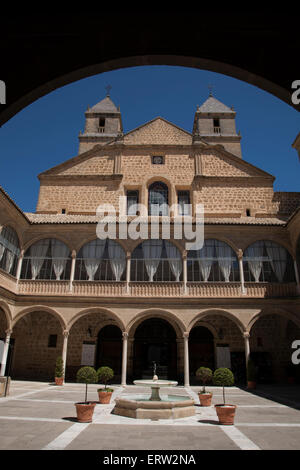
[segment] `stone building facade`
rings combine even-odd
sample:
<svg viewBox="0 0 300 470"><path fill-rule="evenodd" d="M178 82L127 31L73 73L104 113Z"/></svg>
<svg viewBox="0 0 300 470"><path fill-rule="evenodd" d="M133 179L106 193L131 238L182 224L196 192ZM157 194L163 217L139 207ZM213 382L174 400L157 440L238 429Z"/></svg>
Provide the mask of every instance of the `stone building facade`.
<svg viewBox="0 0 300 470"><path fill-rule="evenodd" d="M86 125L79 137L78 155L39 175L40 191L35 214L23 212L4 191L0 190L0 337L3 347L1 375L9 373L14 378L52 380L57 356L63 355L66 380L73 380L80 365L109 365L115 370L115 382L127 383L136 378L151 377L153 361L161 378L176 379L185 384L195 383L195 370L202 365L213 368L227 366L233 370L237 383L245 381L245 364L250 354L258 366L260 381L283 381L296 372L291 365L292 342L300 337L300 193L274 192L274 177L242 159L241 135L236 130L236 112L211 96L196 111L191 134L160 117L124 134L120 110L107 95L102 101L86 111ZM188 249L188 236L176 237L176 223L185 217L195 230L199 206L204 205L204 246L200 249ZM104 216L114 209L116 221L116 238L102 240L96 236L99 218L98 206L110 205ZM142 239L122 235L142 214L147 235ZM151 220L156 223L159 239L151 239ZM136 204L146 208L146 216Z"/></svg>

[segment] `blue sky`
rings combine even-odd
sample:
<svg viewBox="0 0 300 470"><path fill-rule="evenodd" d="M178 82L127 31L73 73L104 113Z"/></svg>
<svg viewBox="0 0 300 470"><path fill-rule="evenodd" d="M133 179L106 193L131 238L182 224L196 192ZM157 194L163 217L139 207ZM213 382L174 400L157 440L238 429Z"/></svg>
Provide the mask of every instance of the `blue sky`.
<svg viewBox="0 0 300 470"><path fill-rule="evenodd" d="M0 184L24 212L35 212L39 187L38 174L77 155L79 131L84 129L84 113L88 105L92 106L105 97L107 84L112 85L111 98L121 109L124 132L127 132L160 115L191 133L196 107L208 99L209 91L208 86L212 83L214 96L229 107L233 105L237 113L237 130L241 130L243 159L276 176L274 187L275 191L300 191L299 174L300 166L297 153L291 146L300 129L300 114L290 106L270 94L244 82L217 73L182 67L160 66L144 66L116 70L87 78L58 89L38 100L23 110L0 128L1 150Z"/></svg>

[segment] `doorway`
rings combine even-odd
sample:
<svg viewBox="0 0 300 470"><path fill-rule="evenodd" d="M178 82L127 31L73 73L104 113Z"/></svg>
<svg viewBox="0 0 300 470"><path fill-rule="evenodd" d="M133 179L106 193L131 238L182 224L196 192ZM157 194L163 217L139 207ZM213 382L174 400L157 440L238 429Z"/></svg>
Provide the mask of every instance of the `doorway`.
<svg viewBox="0 0 300 470"><path fill-rule="evenodd" d="M153 318L144 321L137 329L135 333L134 342L133 375L135 379L144 379L153 377L153 372L154 362L156 365L156 373L160 379L177 380L177 351L176 334L172 326L165 320L157 318Z"/></svg>

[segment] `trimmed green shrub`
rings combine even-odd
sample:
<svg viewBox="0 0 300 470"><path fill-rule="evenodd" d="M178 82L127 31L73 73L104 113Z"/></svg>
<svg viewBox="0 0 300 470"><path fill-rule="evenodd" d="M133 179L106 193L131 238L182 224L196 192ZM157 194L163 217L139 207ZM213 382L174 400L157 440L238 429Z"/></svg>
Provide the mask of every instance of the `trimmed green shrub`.
<svg viewBox="0 0 300 470"><path fill-rule="evenodd" d="M108 389L107 386L107 382L113 378L114 376L114 372L111 368L106 366L101 366L97 371L98 383L104 383L105 385L105 391L113 391L113 389ZM99 389L97 390L101 390L103 389Z"/></svg>
<svg viewBox="0 0 300 470"><path fill-rule="evenodd" d="M209 368L205 367L201 367L197 369L196 374L197 379L202 383L203 387L200 393L206 393L205 390L205 385L210 382L211 382L213 375L212 370Z"/></svg>
<svg viewBox="0 0 300 470"><path fill-rule="evenodd" d="M231 370L227 368L219 368L215 370L213 377L213 381L214 385L223 387L223 401L225 405L225 387L231 386L234 385L234 376Z"/></svg>
<svg viewBox="0 0 300 470"><path fill-rule="evenodd" d="M76 379L78 383L85 383L86 385L85 398L85 402L87 402L87 390L88 384L97 383L98 379L97 373L95 369L93 367L87 366L83 366L85 367L80 368L77 373Z"/></svg>
<svg viewBox="0 0 300 470"><path fill-rule="evenodd" d="M63 360L61 356L58 356L56 360L55 373L55 377L59 378L62 377L63 377L64 373L63 364Z"/></svg>

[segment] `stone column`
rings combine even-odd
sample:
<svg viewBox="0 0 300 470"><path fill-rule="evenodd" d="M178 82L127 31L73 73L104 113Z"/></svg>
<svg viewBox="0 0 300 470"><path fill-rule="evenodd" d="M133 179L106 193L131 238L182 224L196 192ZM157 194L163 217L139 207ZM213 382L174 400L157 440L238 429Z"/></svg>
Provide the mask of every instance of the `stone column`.
<svg viewBox="0 0 300 470"><path fill-rule="evenodd" d="M185 250L182 255L183 269L183 294L186 295L188 294L187 281L187 251Z"/></svg>
<svg viewBox="0 0 300 470"><path fill-rule="evenodd" d="M12 330L8 329L7 331L6 329L6 336L5 341L4 348L1 365L0 376L5 376L5 372L7 360L8 353L10 341L11 333L12 335Z"/></svg>
<svg viewBox="0 0 300 470"><path fill-rule="evenodd" d="M248 361L250 354L250 345L249 340L250 336L249 332L244 332L243 334L245 347L245 351L246 367L247 368Z"/></svg>
<svg viewBox="0 0 300 470"><path fill-rule="evenodd" d="M24 250L21 250L19 259L18 260L16 275L17 282L17 284L20 278L22 266L24 255Z"/></svg>
<svg viewBox="0 0 300 470"><path fill-rule="evenodd" d="M242 295L246 295L245 283L244 278L243 260L243 252L240 248L238 251L238 253L239 269L240 273L241 291Z"/></svg>
<svg viewBox="0 0 300 470"><path fill-rule="evenodd" d="M127 352L128 338L128 334L127 332L123 332L123 341L122 360L122 369L121 384L122 386L126 386L127 368Z"/></svg>
<svg viewBox="0 0 300 470"><path fill-rule="evenodd" d="M63 367L63 375L65 381L66 362L67 358L67 354L68 338L69 332L68 330L64 330L63 333L63 347L62 351Z"/></svg>
<svg viewBox="0 0 300 470"><path fill-rule="evenodd" d="M72 259L71 266L70 278L69 291L72 292L73 290L73 283L75 271L76 259L76 252L77 251L73 250L71 255Z"/></svg>
<svg viewBox="0 0 300 470"><path fill-rule="evenodd" d="M184 385L185 387L189 387L190 386L189 379L189 349L188 340L189 334L188 332L184 332L183 336L184 342Z"/></svg>
<svg viewBox="0 0 300 470"><path fill-rule="evenodd" d="M296 259L294 259L294 265L295 275L297 286L298 293L300 293L300 283L298 267Z"/></svg>
<svg viewBox="0 0 300 470"><path fill-rule="evenodd" d="M130 294L130 284L129 286L130 281L131 265L131 254L132 253L128 252L126 254L126 293L129 294Z"/></svg>

